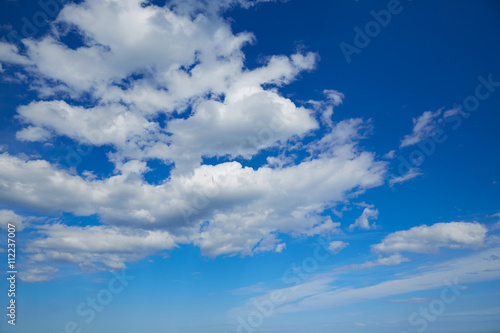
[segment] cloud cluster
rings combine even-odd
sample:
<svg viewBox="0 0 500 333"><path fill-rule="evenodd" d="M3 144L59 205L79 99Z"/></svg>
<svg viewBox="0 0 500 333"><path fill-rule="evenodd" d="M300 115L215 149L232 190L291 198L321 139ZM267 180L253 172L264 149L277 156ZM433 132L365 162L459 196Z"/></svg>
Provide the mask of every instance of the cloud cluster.
<svg viewBox="0 0 500 333"><path fill-rule="evenodd" d="M282 169L263 167L255 170L234 162L200 166L190 175L172 176L169 181L159 185L148 184L137 174L146 164L140 164L123 169L129 172L101 180L82 177L57 169L44 160L25 161L5 153L0 156L0 178L5 186L0 189L0 199L13 204L33 207L50 212L61 210L84 216L98 213L104 222L117 226L132 226L143 229L160 229L168 231L181 239L187 238L202 248L203 252L211 256L238 253L248 254L264 250L272 250L278 241L275 236L277 232L310 235L333 231L339 225L318 215L327 207L383 182L384 164L375 162L371 153L352 152L348 155L307 161ZM311 193L306 198L302 193Z"/></svg>
<svg viewBox="0 0 500 333"><path fill-rule="evenodd" d="M22 50L11 44L0 43L0 59L2 66L22 68L38 98L18 107L16 119L22 127L15 136L20 142L41 142L56 145L63 136L76 143L105 149L109 160L114 166L114 173L100 178L93 176L93 170L68 171L42 158L30 158L0 153L0 200L7 204L52 214L62 212L80 216L97 215L102 226L71 226L53 222L36 228L37 237L29 245L32 261L79 262L85 270L98 267L121 268L124 263L179 244L195 244L206 256L251 254L267 251L282 252L286 246L279 234L311 236L336 232L340 224L321 214L327 209L357 196L370 188L383 184L386 164L358 145L371 127L364 119L333 120L333 108L342 104L345 94L333 89L324 89L325 99L307 108L281 95L279 89L315 67L319 57L313 52L269 56L256 68L246 68L243 47L254 42L255 38L250 32L234 33L221 12L232 6L248 7L260 1L168 1L164 7L137 0L87 0L65 5L44 37L22 39ZM148 183L144 174L155 171L148 162L158 160L174 169L157 184ZM264 156L260 165L248 168L244 163L257 156ZM363 228L375 212L367 210L358 225ZM211 157L221 158L225 161L214 165L203 164L203 159ZM140 244L136 253L129 252L126 245Z"/></svg>
<svg viewBox="0 0 500 333"><path fill-rule="evenodd" d="M350 244L342 241L333 241L329 243L328 250L332 252L333 253L337 253L349 245Z"/></svg>

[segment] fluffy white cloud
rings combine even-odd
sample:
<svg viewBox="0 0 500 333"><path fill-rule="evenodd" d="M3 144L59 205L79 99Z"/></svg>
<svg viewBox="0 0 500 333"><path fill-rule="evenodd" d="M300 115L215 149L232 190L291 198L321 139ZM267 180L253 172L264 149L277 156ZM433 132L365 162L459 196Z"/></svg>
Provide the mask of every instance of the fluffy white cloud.
<svg viewBox="0 0 500 333"><path fill-rule="evenodd" d="M360 228L366 230L374 229L378 227L374 223L370 224L370 220L377 219L379 213L377 209L369 208L371 207L366 207L363 211L361 215L356 219L354 223L349 226L349 230L353 230L356 228Z"/></svg>
<svg viewBox="0 0 500 333"><path fill-rule="evenodd" d="M96 145L112 145L117 151L109 157L117 165L127 159L159 159L176 163L176 172L189 172L201 162L202 156L242 156L248 159L262 149L270 147L297 135L302 135L318 126L310 111L281 96L274 90L264 90L263 85L281 86L290 82L302 71L313 69L317 58L314 53L270 57L264 66L250 70L244 68L242 46L252 41L254 37L248 33L233 34L229 24L217 14L217 10L238 3L247 6L255 2L244 1L240 2L227 1L212 5L200 2L170 3L165 7L141 6L142 1L88 0L81 4L69 4L64 7L54 25L53 33L39 40L24 40L29 58L33 63L30 73L35 76L33 87L45 96L63 93L74 99L85 92L95 99L94 107L82 107L66 101L37 101L18 108L20 119L31 126L18 132L17 139L25 141L45 141L57 135L66 136L82 143ZM83 46L73 49L60 42L60 34L56 28L69 25L81 35ZM192 114L188 118L169 119L166 130L155 118L158 113L185 112L189 106ZM332 91L337 104L342 93Z"/></svg>
<svg viewBox="0 0 500 333"><path fill-rule="evenodd" d="M413 118L413 130L411 134L405 136L400 145L401 148L413 145L435 134L435 131L437 127L437 122L438 118L441 114L441 109L434 112L430 111L427 111L417 118Z"/></svg>
<svg viewBox="0 0 500 333"><path fill-rule="evenodd" d="M25 226L23 222L27 219L23 216L17 215L14 211L10 210L2 209L0 211L0 229L4 230L4 231L8 230L8 224L14 224L16 227L16 231L21 231L23 230Z"/></svg>
<svg viewBox="0 0 500 333"><path fill-rule="evenodd" d="M255 40L249 32L235 33L220 11L235 5L250 6L259 1L171 1L162 7L144 3L140 0L88 0L65 5L48 33L37 39L24 39L23 55L11 44L2 45L1 58L8 64L24 65L32 88L42 97L18 108L18 120L25 126L15 136L21 141L56 141L63 136L87 145L105 147L115 168L113 176L95 177L91 169L76 175L42 159L24 159L4 153L0 155L0 201L47 213L66 212L79 216L97 215L104 226L78 227L51 225L39 229L39 236L31 244L32 260L83 262L81 269L88 270L103 264L109 267L122 267L125 263L180 243L195 244L208 256L243 254L249 255L263 251L282 251L285 245L279 238L280 233L310 236L336 232L340 224L321 214L324 210L383 183L386 164L375 160L374 155L357 146L370 125L362 119L332 120L333 107L342 103L344 95L337 90L324 90L325 100L308 109L281 95L279 88L295 80L301 73L315 68L318 57L315 53L269 56L264 63L254 68L247 68L242 48ZM235 161L201 166L202 157L237 158L250 159L266 149L270 151L269 162L251 169ZM143 177L150 169L146 163L154 158L175 166L174 170L157 184L148 184ZM121 245L133 241L143 245L136 254L127 252ZM68 30L81 39L71 47L62 42ZM317 138L318 117L319 113L328 132ZM303 156L294 161L295 154Z"/></svg>
<svg viewBox="0 0 500 333"><path fill-rule="evenodd" d="M2 61L9 64L24 65L28 65L33 64L31 60L25 56L19 54L19 50L15 45L3 42L0 41L0 61Z"/></svg>
<svg viewBox="0 0 500 333"><path fill-rule="evenodd" d="M429 226L425 225L414 227L408 230L398 231L388 235L381 243L371 246L374 251L385 253L411 252L422 253L437 253L441 247L456 248L478 248L484 245L487 229L482 225L478 223L460 222L450 222L448 223L439 223Z"/></svg>
<svg viewBox="0 0 500 333"><path fill-rule="evenodd" d="M200 66L192 72L203 72L201 79L194 89L216 87L216 81L223 82L227 72L217 73L221 64L235 61L241 65L242 56L240 49L243 44L252 40L252 35L245 33L233 35L228 24L219 16L203 10L196 14L179 12L179 6L175 7L141 6L142 1L136 0L117 1L113 0L98 1L88 0L81 4L67 4L60 13L55 23L54 28L62 26L67 30L66 26L76 30L81 36L83 46L73 49L59 42L61 30L40 40L22 40L27 45L29 58L36 63L36 68L41 78L61 82L73 91L77 93L94 89L96 94L102 94L105 87L114 81L124 79L133 74L148 73L155 66L155 80L163 83L182 72L189 76L187 72L179 69L190 68L194 63ZM212 84L208 85L207 73L212 75ZM196 82L197 74L190 82Z"/></svg>
<svg viewBox="0 0 500 333"><path fill-rule="evenodd" d="M136 172L146 165L137 162L135 167L126 167L127 172L101 180L72 175L56 168L43 160L26 161L4 153L0 155L0 198L5 202L32 207L47 211L57 211L61 210L79 215L100 214L104 223L135 226L141 228L162 228L191 239L210 255L239 252L248 253L255 245L260 244L255 250L270 249L275 245L274 232L312 235L322 232L333 231L339 225L316 215L327 207L382 183L386 164L374 161L373 154L341 149L342 153L333 157L305 161L300 164L281 169L262 167L258 169L244 168L237 162L225 163L213 166L205 165L198 167L192 175L172 176L168 182L158 185L146 184ZM199 227L204 221L209 221L200 231ZM305 198L301 193L311 193Z"/></svg>
<svg viewBox="0 0 500 333"><path fill-rule="evenodd" d="M333 241L329 243L328 250L334 253L338 253L339 252L343 249L349 245L350 244L342 241Z"/></svg>
<svg viewBox="0 0 500 333"><path fill-rule="evenodd" d="M172 160L176 163L176 169L188 172L201 163L201 156L221 156L228 155L249 158L260 150L282 142L295 135L301 135L319 126L306 108L296 107L293 102L280 96L276 92L266 91L259 86L265 83L278 83L288 81L301 70L311 68L315 62L313 53L306 56L296 54L290 58L284 57L273 57L266 67L244 73L226 92L224 102L213 100L204 100L196 105L193 115L187 119L174 119L169 121L164 131L158 122L148 120L148 115L143 114L135 105L124 106L120 102L88 108L73 106L64 101L35 102L19 107L18 112L22 120L34 126L20 131L17 135L18 139L29 141L44 141L51 137L49 131L69 137L82 143L96 145L113 145L117 150L115 161L131 158Z"/></svg>

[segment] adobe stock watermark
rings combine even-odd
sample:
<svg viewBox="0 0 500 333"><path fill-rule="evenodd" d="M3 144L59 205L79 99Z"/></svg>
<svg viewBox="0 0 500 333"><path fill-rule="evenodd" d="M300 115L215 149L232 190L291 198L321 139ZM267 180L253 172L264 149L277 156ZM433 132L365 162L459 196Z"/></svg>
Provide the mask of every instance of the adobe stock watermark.
<svg viewBox="0 0 500 333"><path fill-rule="evenodd" d="M114 276L113 278L109 280L107 287L100 290L97 293L94 297L87 297L87 299L79 304L76 309L76 313L83 322L79 324L77 321L67 321L63 330L57 333L81 333L83 324L89 324L94 321L98 313L102 313L105 308L111 304L115 296L123 292L124 289L128 286L130 281L134 280L136 276L128 275L126 273L124 269L118 274L113 272Z"/></svg>
<svg viewBox="0 0 500 333"><path fill-rule="evenodd" d="M222 189L228 186L230 182L230 175L219 175L217 179L213 179L212 186L201 189L197 189L195 193L191 197L191 202L184 206L178 206L178 207L185 222L189 224L192 217L201 214L203 210L209 206L210 201L214 199L220 195ZM285 124L283 121L278 115L274 114L268 124L264 124L257 132L255 135L250 135L239 144L238 149L239 155L253 155L257 154L259 150L267 147L277 140L277 135L285 129Z"/></svg>
<svg viewBox="0 0 500 333"><path fill-rule="evenodd" d="M471 115L479 109L481 102L488 100L500 85L500 81L494 81L493 74L489 73L487 77L481 75L477 77L479 83L474 90L474 93L465 97L461 104L455 103L452 109L458 111L454 114L443 117L445 126L449 125L451 129L455 131L461 127L464 119L468 119ZM416 168L422 165L428 157L435 153L438 145L443 143L449 138L444 128L437 128L432 136L417 143L415 148L405 157L401 155L398 156L399 164L397 168L397 175L390 173L387 174L389 178L389 185L392 191L396 191L393 185L398 181L393 181L405 176Z"/></svg>
<svg viewBox="0 0 500 333"><path fill-rule="evenodd" d="M23 24L20 31L21 35L13 31L11 31L7 34L6 39L9 43L14 44L18 47L23 46L22 39L38 36L40 29L42 29L49 25L51 20L55 19L63 5L70 1L66 0L39 0L37 3L41 10L36 11L31 18L23 16L21 20Z"/></svg>
<svg viewBox="0 0 500 333"><path fill-rule="evenodd" d="M321 238L316 239L318 243L313 252L313 255L304 258L300 264L293 263L283 274L281 280L287 285L294 285L283 290L277 290L271 293L264 299L260 301L255 300L253 303L254 310L249 312L245 317L238 316L236 319L238 323L236 329L236 333L253 333L256 329L264 324L265 319L270 317L274 314L277 307L285 302L291 293L299 289L303 283L310 278L313 273L317 271L321 263L330 258L334 254L329 248L329 243L333 240L330 234L327 239Z"/></svg>
<svg viewBox="0 0 500 333"><path fill-rule="evenodd" d="M355 54L360 54L363 49L369 46L372 40L378 36L379 36L383 29L387 27L391 22L394 15L400 14L404 8L399 0L389 0L386 8L378 11L372 10L369 14L374 18L364 25L363 29L358 26L353 27L355 34L352 43L342 42L338 45L348 64L352 63L352 56Z"/></svg>
<svg viewBox="0 0 500 333"><path fill-rule="evenodd" d="M416 329L412 332L422 333L426 331L430 322L433 322L444 313L448 305L454 303L461 294L459 285L458 284L458 278L455 278L452 284L449 280L444 281L447 286L441 290L440 297L439 299L435 299L431 301L425 306L421 306L418 311L413 312L408 319L408 324ZM401 333L410 333L407 331L401 331Z"/></svg>

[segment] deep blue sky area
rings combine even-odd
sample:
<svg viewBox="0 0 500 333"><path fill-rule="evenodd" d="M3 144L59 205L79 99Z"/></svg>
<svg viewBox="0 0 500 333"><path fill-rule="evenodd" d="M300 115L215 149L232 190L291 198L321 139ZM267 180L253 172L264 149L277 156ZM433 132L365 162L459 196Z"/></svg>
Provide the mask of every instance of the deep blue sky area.
<svg viewBox="0 0 500 333"><path fill-rule="evenodd" d="M250 333L363 332L496 333L500 324L500 174L500 1L407 0L373 1L357 0L321 1L192 0L188 1L90 0L66 2L51 0L0 0L0 286L0 331L25 333L100 332ZM7 296L8 225L16 224L16 296ZM15 326L5 314L11 298L16 300Z"/></svg>

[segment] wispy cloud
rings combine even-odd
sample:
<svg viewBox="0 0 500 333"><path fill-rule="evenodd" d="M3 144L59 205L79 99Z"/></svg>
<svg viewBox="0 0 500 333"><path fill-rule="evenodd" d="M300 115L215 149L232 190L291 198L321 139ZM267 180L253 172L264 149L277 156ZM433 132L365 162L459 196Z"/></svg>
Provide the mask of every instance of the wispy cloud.
<svg viewBox="0 0 500 333"><path fill-rule="evenodd" d="M497 264L492 261L484 260L492 255L500 255L500 248L497 247L460 258L446 261L429 268L425 271L397 279L390 279L380 283L360 288L344 288L336 287L334 283L336 276L334 272L327 274L320 274L297 287L281 289L280 290L286 297L282 303L277 305L276 313L308 311L321 308L330 308L343 306L368 300L378 300L391 296L404 294L417 291L433 289L450 286L460 291L460 284L495 280L500 278L500 271ZM273 290L262 296L251 298L246 305L249 309L254 302L261 302L265 299L269 299L269 295L278 290ZM249 310L245 307L233 310L240 313Z"/></svg>
<svg viewBox="0 0 500 333"><path fill-rule="evenodd" d="M413 118L413 130L411 134L405 136L400 145L400 149L401 148L413 145L427 138L432 136L437 127L437 121L442 112L441 109L434 112L430 111L427 111L417 118Z"/></svg>

